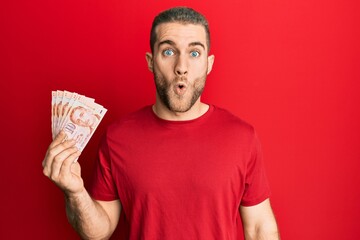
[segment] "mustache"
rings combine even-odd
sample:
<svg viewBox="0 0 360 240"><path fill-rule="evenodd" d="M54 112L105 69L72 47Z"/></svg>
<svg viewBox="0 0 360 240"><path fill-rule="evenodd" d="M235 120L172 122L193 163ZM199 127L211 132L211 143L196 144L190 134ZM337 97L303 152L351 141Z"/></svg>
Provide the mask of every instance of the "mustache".
<svg viewBox="0 0 360 240"><path fill-rule="evenodd" d="M178 76L174 78L174 82L187 82L187 77L186 76L182 76L180 77Z"/></svg>

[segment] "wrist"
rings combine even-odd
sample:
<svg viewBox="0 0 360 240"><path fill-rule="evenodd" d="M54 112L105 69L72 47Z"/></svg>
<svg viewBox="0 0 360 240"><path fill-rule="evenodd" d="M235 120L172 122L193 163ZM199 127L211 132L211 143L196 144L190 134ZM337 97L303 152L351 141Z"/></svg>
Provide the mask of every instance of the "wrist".
<svg viewBox="0 0 360 240"><path fill-rule="evenodd" d="M76 191L64 191L64 195L66 199L71 201L80 199L85 198L83 197L87 195L87 191L86 191L85 187L82 187L82 188L75 192Z"/></svg>

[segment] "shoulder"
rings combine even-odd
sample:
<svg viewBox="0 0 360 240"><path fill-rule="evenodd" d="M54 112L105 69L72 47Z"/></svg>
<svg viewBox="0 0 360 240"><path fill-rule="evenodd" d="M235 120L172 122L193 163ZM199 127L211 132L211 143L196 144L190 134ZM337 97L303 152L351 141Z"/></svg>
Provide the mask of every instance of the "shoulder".
<svg viewBox="0 0 360 240"><path fill-rule="evenodd" d="M223 127L224 128L229 128L236 131L240 131L243 133L245 132L251 135L255 134L255 130L253 126L249 123L238 116L234 114L228 110L218 106L212 105L213 111L213 118L218 124L218 125Z"/></svg>
<svg viewBox="0 0 360 240"><path fill-rule="evenodd" d="M144 123L149 121L149 119L153 118L152 109L151 111L151 106L145 106L145 107L125 115L116 120L107 127L106 131L106 135L116 134L123 133L132 129L136 129L141 128L141 127Z"/></svg>

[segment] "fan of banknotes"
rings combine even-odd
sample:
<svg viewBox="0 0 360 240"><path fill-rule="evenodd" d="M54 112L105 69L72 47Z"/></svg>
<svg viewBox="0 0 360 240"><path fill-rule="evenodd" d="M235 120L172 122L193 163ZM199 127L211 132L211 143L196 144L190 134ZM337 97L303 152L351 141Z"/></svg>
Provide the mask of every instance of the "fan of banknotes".
<svg viewBox="0 0 360 240"><path fill-rule="evenodd" d="M107 111L104 107L96 103L94 99L74 92L56 90L58 91L52 91L52 107L51 111L52 133L53 140L62 129L66 134L68 139L74 139L76 142L76 147L81 151L83 150Z"/></svg>

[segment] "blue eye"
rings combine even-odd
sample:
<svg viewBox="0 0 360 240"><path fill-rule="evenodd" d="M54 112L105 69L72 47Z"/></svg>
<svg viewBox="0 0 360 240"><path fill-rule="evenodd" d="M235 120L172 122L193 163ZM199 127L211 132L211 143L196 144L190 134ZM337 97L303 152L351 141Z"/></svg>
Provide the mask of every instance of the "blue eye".
<svg viewBox="0 0 360 240"><path fill-rule="evenodd" d="M193 51L189 54L193 57L199 57L200 55L201 54L197 51Z"/></svg>
<svg viewBox="0 0 360 240"><path fill-rule="evenodd" d="M172 49L167 49L162 53L166 56L170 56L174 55L174 53Z"/></svg>

